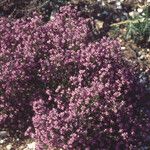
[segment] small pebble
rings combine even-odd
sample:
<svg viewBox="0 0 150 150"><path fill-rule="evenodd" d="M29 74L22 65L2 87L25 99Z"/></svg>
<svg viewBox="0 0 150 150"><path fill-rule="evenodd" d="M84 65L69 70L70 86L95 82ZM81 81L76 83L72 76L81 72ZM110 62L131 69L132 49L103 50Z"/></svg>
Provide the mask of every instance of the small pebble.
<svg viewBox="0 0 150 150"><path fill-rule="evenodd" d="M150 58L150 55L148 54L147 53L146 58Z"/></svg>
<svg viewBox="0 0 150 150"><path fill-rule="evenodd" d="M34 150L35 150L35 142L31 142L33 143L27 144L27 146L28 148Z"/></svg>
<svg viewBox="0 0 150 150"><path fill-rule="evenodd" d="M25 149L25 145L21 145L19 148L19 150L24 150Z"/></svg>
<svg viewBox="0 0 150 150"><path fill-rule="evenodd" d="M116 2L116 5L119 6L121 5L121 2L117 1L119 2Z"/></svg>
<svg viewBox="0 0 150 150"><path fill-rule="evenodd" d="M2 144L6 141L2 139L1 139L0 142L0 144Z"/></svg>
<svg viewBox="0 0 150 150"><path fill-rule="evenodd" d="M142 14L143 10L142 8L138 8L137 10L140 14L141 12Z"/></svg>
<svg viewBox="0 0 150 150"><path fill-rule="evenodd" d="M133 18L139 14L138 12L134 11L133 11L129 13L129 16Z"/></svg>
<svg viewBox="0 0 150 150"><path fill-rule="evenodd" d="M121 47L121 50L125 50L126 48L125 47Z"/></svg>
<svg viewBox="0 0 150 150"><path fill-rule="evenodd" d="M12 146L11 144L7 145L6 148L7 150L11 150Z"/></svg>
<svg viewBox="0 0 150 150"><path fill-rule="evenodd" d="M144 58L144 56L142 55L139 57L142 61Z"/></svg>
<svg viewBox="0 0 150 150"><path fill-rule="evenodd" d="M142 52L140 51L138 53L140 57L142 54Z"/></svg>

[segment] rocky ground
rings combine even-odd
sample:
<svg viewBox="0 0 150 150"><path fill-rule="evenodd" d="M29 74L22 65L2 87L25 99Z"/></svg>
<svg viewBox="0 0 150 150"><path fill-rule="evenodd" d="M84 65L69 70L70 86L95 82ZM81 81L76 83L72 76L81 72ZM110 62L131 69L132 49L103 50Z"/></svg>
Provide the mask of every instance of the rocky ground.
<svg viewBox="0 0 150 150"><path fill-rule="evenodd" d="M35 143L34 141L30 139L26 139L24 140L11 138L7 132L5 131L0 131L0 150L35 150Z"/></svg>

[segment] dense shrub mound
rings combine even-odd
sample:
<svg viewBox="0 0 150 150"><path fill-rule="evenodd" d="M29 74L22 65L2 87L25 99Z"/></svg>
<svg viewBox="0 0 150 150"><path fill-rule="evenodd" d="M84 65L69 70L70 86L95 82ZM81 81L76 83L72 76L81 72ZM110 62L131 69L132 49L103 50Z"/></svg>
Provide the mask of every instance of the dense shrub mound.
<svg viewBox="0 0 150 150"><path fill-rule="evenodd" d="M70 6L60 8L60 12L55 15L54 19L45 24L42 23L41 18L35 15L32 18L22 19L11 22L7 19L3 18L0 19L0 69L1 97L0 101L1 117L1 127L6 128L12 133L16 133L20 135L24 134L29 135L35 139L37 143L37 150L58 148L67 149L100 149L121 148L134 149L144 144L145 137L149 134L149 120L143 112L143 103L142 98L143 92L142 88L137 81L137 75L133 67L129 66L128 63L123 60L121 56L119 42L105 38L96 42L92 42L92 33L90 27L90 20L80 16L80 12Z"/></svg>
<svg viewBox="0 0 150 150"><path fill-rule="evenodd" d="M149 133L148 124L149 122L144 115L141 108L143 102L140 95L141 95L140 85L136 81L136 76L131 67L126 64L122 59L120 53L120 48L117 42L104 38L99 42L90 44L86 47L82 48L76 52L70 50L65 52L62 58L61 67L57 67L58 59L56 59L52 64L50 60L46 59L50 66L55 62L58 73L54 73L55 78L51 79L51 83L58 82L56 89L49 87L45 92L49 96L45 99L44 97L40 97L34 101L33 108L35 115L32 120L33 121L35 133L33 137L38 141L37 149L44 149L48 146L48 149L56 148L71 149L105 149L116 148L120 149L121 147L134 149L143 144L144 137ZM28 131L32 136L33 134L31 127Z"/></svg>
<svg viewBox="0 0 150 150"><path fill-rule="evenodd" d="M1 96L0 103L1 109L4 113L8 115L8 119L5 114L6 121L5 126L9 126L13 131L21 133L26 130L29 124L31 124L31 119L33 112L30 103L36 96L34 95L43 95L44 91L50 86L54 89L56 88L58 83L54 83L59 81L59 77L61 81L63 74L59 75L56 65L57 66L61 65L61 61L63 61L63 54L67 50L72 49L76 50L80 48L79 47L87 44L90 36L89 20L80 17L80 13L77 13L75 9L71 9L71 7L62 7L59 14L56 14L55 19L45 24L41 21L41 16L33 15L33 17L11 21L6 18L1 18L0 21L0 76ZM62 71L65 68L61 67ZM48 64L51 62L53 65ZM54 61L57 60L58 62Z"/></svg>

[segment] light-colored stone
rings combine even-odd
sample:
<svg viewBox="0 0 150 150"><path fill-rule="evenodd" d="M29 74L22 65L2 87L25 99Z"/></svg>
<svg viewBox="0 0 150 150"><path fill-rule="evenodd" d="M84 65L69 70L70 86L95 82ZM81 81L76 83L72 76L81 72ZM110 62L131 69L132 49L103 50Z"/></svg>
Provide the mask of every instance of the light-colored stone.
<svg viewBox="0 0 150 150"><path fill-rule="evenodd" d="M7 145L6 148L7 150L11 150L12 146L11 144Z"/></svg>
<svg viewBox="0 0 150 150"><path fill-rule="evenodd" d="M0 140L0 144L2 144L6 142L4 141L6 140L2 139Z"/></svg>
<svg viewBox="0 0 150 150"><path fill-rule="evenodd" d="M137 10L140 14L141 12L142 14L143 10L142 8L138 8Z"/></svg>
<svg viewBox="0 0 150 150"><path fill-rule="evenodd" d="M142 61L144 58L144 56L142 55L139 57Z"/></svg>
<svg viewBox="0 0 150 150"><path fill-rule="evenodd" d="M126 48L125 47L121 47L121 50L125 50Z"/></svg>
<svg viewBox="0 0 150 150"><path fill-rule="evenodd" d="M35 142L33 142L28 144L27 145L27 150L35 150Z"/></svg>

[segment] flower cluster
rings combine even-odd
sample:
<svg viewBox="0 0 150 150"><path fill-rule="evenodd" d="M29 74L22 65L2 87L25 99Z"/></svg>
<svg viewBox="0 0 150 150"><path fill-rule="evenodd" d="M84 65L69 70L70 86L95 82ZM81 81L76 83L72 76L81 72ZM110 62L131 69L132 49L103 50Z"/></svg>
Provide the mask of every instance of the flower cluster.
<svg viewBox="0 0 150 150"><path fill-rule="evenodd" d="M61 65L61 60L63 63L64 52L71 49L78 50L81 46L85 46L90 39L91 33L90 31L89 20L81 17L79 12L77 12L76 8L72 9L71 6L67 6L61 8L59 13L55 15L53 20L50 21L45 24L42 21L42 17L34 13L32 17L25 18L14 20L10 20L6 18L0 18L0 84L0 110L1 110L8 115L7 119L7 123L3 124L6 128L7 125L13 131L20 133L24 132L31 123L31 118L33 114L31 103L33 98L38 95L43 94L43 90L50 86L56 86L55 82L59 82L59 78L63 78L63 75L59 75L59 73L55 64L57 64L57 66ZM54 83L50 84L52 80Z"/></svg>
<svg viewBox="0 0 150 150"><path fill-rule="evenodd" d="M61 149L102 149L119 148L124 147L133 149L143 144L143 141L149 131L148 127L149 125L149 119L142 113L142 109L140 107L143 103L141 96L141 91L140 86L136 81L136 76L131 67L121 59L120 48L118 42L105 38L104 37L101 41L93 43L89 43L87 47L83 47L76 52L72 51L68 51L64 54L64 58L60 68L56 65L55 70L57 67L58 71L55 75L55 78L51 79L50 85L54 83L56 88L50 86L45 92L47 95L46 99L41 97L33 102L33 108L35 115L32 119L34 127L34 133L30 130L29 134L34 134L37 144L37 149L54 149L52 148ZM46 59L49 64L51 64L50 60Z"/></svg>
<svg viewBox="0 0 150 150"><path fill-rule="evenodd" d="M92 42L92 33L90 27L90 20L80 16L80 12L70 6L66 6L61 8L59 13L56 13L53 20L49 21L47 24L43 24L40 18L36 15L32 18L22 19L11 22L3 17L0 21L0 75L1 91L0 108L5 115L5 119L0 119L3 127L8 128L12 131L30 136L36 140L36 150L51 149L55 148L67 150L74 149L111 149L121 149L122 146L131 149L137 148L144 143L145 138L149 132L149 121L147 116L142 112L141 103L143 107L142 94L142 88L137 81L136 73L130 65L121 58L120 46L118 42L105 37L98 41Z"/></svg>

